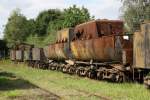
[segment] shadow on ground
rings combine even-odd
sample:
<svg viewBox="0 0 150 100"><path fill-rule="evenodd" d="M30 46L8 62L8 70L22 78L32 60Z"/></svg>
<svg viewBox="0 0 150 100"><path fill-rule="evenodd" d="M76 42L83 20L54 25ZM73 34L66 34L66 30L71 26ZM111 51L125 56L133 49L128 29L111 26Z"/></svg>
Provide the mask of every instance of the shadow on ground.
<svg viewBox="0 0 150 100"><path fill-rule="evenodd" d="M0 70L0 92L9 91L18 90L22 90L26 91L26 94L20 95L19 96L7 97L7 99L16 100L35 100L39 99L46 100L60 100L60 97L55 94L52 93L37 86L33 84L28 81L18 77L15 75L11 73L10 73Z"/></svg>
<svg viewBox="0 0 150 100"><path fill-rule="evenodd" d="M0 71L0 91L12 90L17 89L27 89L34 88L38 88L38 87L30 83L30 82L17 77L13 74L12 73L4 72Z"/></svg>

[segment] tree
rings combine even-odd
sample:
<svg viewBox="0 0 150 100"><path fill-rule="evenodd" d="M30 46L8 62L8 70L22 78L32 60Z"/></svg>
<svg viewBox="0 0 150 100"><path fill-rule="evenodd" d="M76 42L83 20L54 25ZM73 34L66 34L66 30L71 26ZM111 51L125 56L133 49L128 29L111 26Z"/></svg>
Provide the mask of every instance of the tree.
<svg viewBox="0 0 150 100"><path fill-rule="evenodd" d="M39 35L45 35L47 33L47 29L50 24L48 23L55 21L57 19L59 19L62 14L60 10L56 9L50 9L48 10L42 11L38 16L36 19L36 33Z"/></svg>
<svg viewBox="0 0 150 100"><path fill-rule="evenodd" d="M64 27L73 27L77 25L78 24L91 20L93 17L91 17L89 12L88 9L84 8L85 7L79 8L75 6L77 5L72 5L74 6L67 8L69 9L64 9L64 25L63 23Z"/></svg>
<svg viewBox="0 0 150 100"><path fill-rule="evenodd" d="M21 14L19 9L14 9L12 13L8 19L8 21L5 27L4 32L4 39L8 42L8 46L10 47L17 43L20 43L24 41L28 35L29 33L28 25L28 21L27 21L26 17Z"/></svg>
<svg viewBox="0 0 150 100"><path fill-rule="evenodd" d="M150 1L148 0L120 0L123 2L123 6L122 9L123 13L122 17L125 21L127 26L128 26L130 32L134 32L135 30L139 29L139 28L141 21L146 20L150 20Z"/></svg>
<svg viewBox="0 0 150 100"><path fill-rule="evenodd" d="M57 31L61 29L69 27L73 27L81 23L88 21L92 19L88 10L89 9L83 8L85 7L79 8L74 5L73 7L70 7L61 11L62 10L56 9L50 9L40 12L36 19L31 19L27 20L26 17L21 14L19 9L14 10L10 16L4 30L4 37L7 41L10 47L17 43L28 42L28 43L32 43L33 39L38 37L42 39L35 39L36 41L39 40L41 44L42 42L40 41L44 41L45 37L47 43L50 39L54 40L54 39L57 35ZM53 34L48 34L48 33L52 33Z"/></svg>
<svg viewBox="0 0 150 100"><path fill-rule="evenodd" d="M95 17L91 17L89 12L88 9L87 9L83 7L81 8L75 6L77 5L73 5L72 7L67 8L62 11L61 10L61 15L57 17L57 18L52 21L49 22L47 29L47 33L52 33L50 34L49 35L49 39L48 37L47 41L48 39L55 40L51 38L54 38L58 35L56 35L58 30L60 30L64 28L72 27L76 27L75 26L82 23L93 19Z"/></svg>
<svg viewBox="0 0 150 100"><path fill-rule="evenodd" d="M34 19L29 19L27 23L28 31L29 34L35 34L36 32L36 23Z"/></svg>

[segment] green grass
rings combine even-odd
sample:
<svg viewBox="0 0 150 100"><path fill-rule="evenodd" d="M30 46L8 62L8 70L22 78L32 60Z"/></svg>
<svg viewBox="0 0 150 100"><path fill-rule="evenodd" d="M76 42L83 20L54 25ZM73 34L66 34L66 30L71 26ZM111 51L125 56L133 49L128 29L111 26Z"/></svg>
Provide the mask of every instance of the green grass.
<svg viewBox="0 0 150 100"><path fill-rule="evenodd" d="M6 71L10 73L14 73L17 76L21 77L22 79L27 80L31 83L42 88L47 90L59 96L63 99L72 100L94 100L104 99L117 100L149 100L150 95L150 91L145 88L143 87L145 86L135 83L124 83L122 84L112 83L101 81L92 80L87 78L81 78L77 76L73 75L73 76L61 73L62 72L58 72L47 70L43 70L30 68L23 64L20 64L16 65L9 61L0 61L0 69L4 71ZM11 95L19 95L18 91L22 91L20 90L15 90L5 94L1 95L0 93L0 96Z"/></svg>

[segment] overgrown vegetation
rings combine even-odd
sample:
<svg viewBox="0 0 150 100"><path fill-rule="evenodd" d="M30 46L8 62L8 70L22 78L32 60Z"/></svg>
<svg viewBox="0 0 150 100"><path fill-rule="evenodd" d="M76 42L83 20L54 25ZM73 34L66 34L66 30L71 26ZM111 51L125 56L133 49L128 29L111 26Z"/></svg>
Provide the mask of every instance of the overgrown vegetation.
<svg viewBox="0 0 150 100"><path fill-rule="evenodd" d="M51 93L46 91L35 85L26 80L25 80L20 77L15 75L14 73L8 72L1 70L0 71L0 99L3 100L51 100L52 98L58 100L59 98L59 97Z"/></svg>
<svg viewBox="0 0 150 100"><path fill-rule="evenodd" d="M126 25L126 29L132 33L137 30L139 30L140 26L140 23L144 20L150 20L150 1L148 0L121 0L123 3L123 5L121 9L122 9L122 17L124 20L126 24L124 25Z"/></svg>
<svg viewBox="0 0 150 100"><path fill-rule="evenodd" d="M62 72L58 72L47 70L35 69L27 67L26 65L20 64L13 64L12 62L8 61L0 61L0 69L3 71L7 71L8 73L12 73L20 77L24 80L28 80L30 83L40 87L41 88L45 89L57 95L61 98L67 100L113 100L149 100L150 94L149 90L145 89L143 85L135 83L108 83L108 82L92 80L87 78L82 78L77 76L73 76L61 73ZM15 89L10 92L6 91L4 92L0 92L1 99L3 97L5 97L11 95L22 95L22 92L18 92L20 91L24 91L22 90Z"/></svg>
<svg viewBox="0 0 150 100"><path fill-rule="evenodd" d="M88 21L94 18L93 16L92 18L88 10L89 9L87 9L83 7L81 8L75 6L77 5L72 5L74 6L64 9L63 11L58 9L51 9L45 10L39 13L39 14L36 19L31 19L27 20L27 18L23 15L21 13L19 9L15 9L10 16L7 23L5 27L4 35L4 39L8 42L8 46L11 47L16 44L24 42L34 44L38 46L43 46L54 41L57 35L57 31L63 28L69 27L73 27L77 25L78 24Z"/></svg>
<svg viewBox="0 0 150 100"><path fill-rule="evenodd" d="M7 41L8 42L8 46L10 47L15 43L19 43L25 41L25 40L27 37L30 31L29 27L31 26L28 26L28 22L26 18L26 17L21 14L19 9L17 9L13 11L8 20L8 22L5 27L4 33L4 37Z"/></svg>

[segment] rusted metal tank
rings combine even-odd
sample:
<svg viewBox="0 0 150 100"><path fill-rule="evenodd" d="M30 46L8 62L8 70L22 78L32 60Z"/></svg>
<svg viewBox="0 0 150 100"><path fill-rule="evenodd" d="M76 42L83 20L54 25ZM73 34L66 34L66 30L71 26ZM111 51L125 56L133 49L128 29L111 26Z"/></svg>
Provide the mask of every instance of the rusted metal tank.
<svg viewBox="0 0 150 100"><path fill-rule="evenodd" d="M10 58L13 62L16 58L16 51L15 50L11 50L10 53Z"/></svg>
<svg viewBox="0 0 150 100"><path fill-rule="evenodd" d="M119 54L121 51L122 47L121 42L121 38L115 38L118 36L113 36L114 35L110 36L104 36L99 38L87 40L81 40L73 41L71 44L71 49L74 59L83 60L92 60L90 59L101 61L117 61L115 60L121 61L122 55L123 54ZM120 52L119 50L120 48Z"/></svg>
<svg viewBox="0 0 150 100"><path fill-rule="evenodd" d="M48 54L47 52L48 56L48 60L49 59L53 60L57 58L55 50L55 44L51 44L49 45L48 46Z"/></svg>
<svg viewBox="0 0 150 100"><path fill-rule="evenodd" d="M64 49L65 51L64 47L64 43L59 43L55 44L55 50L57 58L58 59L66 59L67 57L65 54Z"/></svg>
<svg viewBox="0 0 150 100"><path fill-rule="evenodd" d="M123 39L123 22L118 20L94 20L96 21L92 21L79 25L76 27L74 32L75 34L71 43L71 49L73 56L74 59L83 60L91 60L91 59L104 62L105 61L117 61L122 62L122 56L123 50L125 51L124 55L128 57L126 58L130 58L127 56L132 56L129 54L133 54L127 49L132 49L132 46L126 46L125 45L126 43ZM127 43L131 44L130 43L128 40ZM128 62L127 60L126 62Z"/></svg>
<svg viewBox="0 0 150 100"><path fill-rule="evenodd" d="M78 25L75 27L74 33L76 33L77 36L75 38L79 38L79 35L80 37L82 36L82 37L86 38L86 37L88 38L89 37L89 38L94 38L97 37L98 34L95 34L95 33L98 33L98 28L97 28L97 21L90 21L90 22L88 22ZM82 39L80 38L80 39ZM94 34L93 33L94 33Z"/></svg>
<svg viewBox="0 0 150 100"><path fill-rule="evenodd" d="M118 20L94 20L96 21L92 21L78 25L75 28L74 33L70 32L71 31L66 31L66 29L58 32L57 42L48 46L49 50L48 57L50 59L65 59L72 58L76 60L88 60L88 61L92 59L98 61L104 62L111 61L117 61L122 62L123 58L123 50L124 52L124 62L128 62L127 59L128 57L129 59L132 54L130 50L127 50L133 47L128 46L124 45L130 43L123 40L123 22Z"/></svg>
<svg viewBox="0 0 150 100"><path fill-rule="evenodd" d="M74 30L75 35L76 33L76 37L73 38L86 39L95 38L99 36L105 35L118 34L123 34L123 22L119 20L93 20L95 21L90 21L76 26Z"/></svg>
<svg viewBox="0 0 150 100"><path fill-rule="evenodd" d="M141 26L141 31L138 31L134 33L134 67L137 68L146 68L150 69L150 22L148 23L143 23Z"/></svg>
<svg viewBox="0 0 150 100"><path fill-rule="evenodd" d="M70 46L71 45L69 45L73 35L73 28L68 28L58 31L57 39L55 40L57 40L56 43L48 45L48 58L51 59L55 60L55 59L59 60L57 59L61 60L69 58L70 52L69 53L70 49L69 50Z"/></svg>

